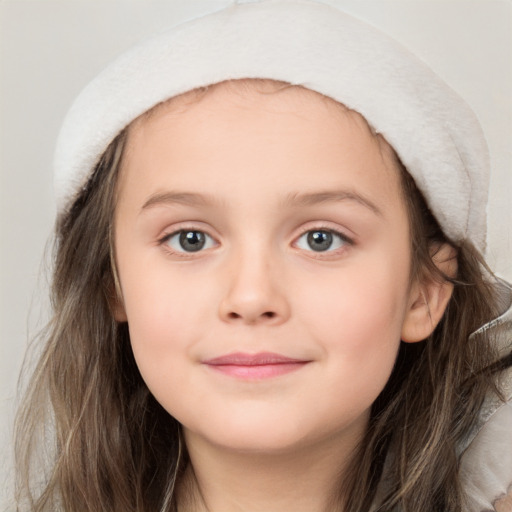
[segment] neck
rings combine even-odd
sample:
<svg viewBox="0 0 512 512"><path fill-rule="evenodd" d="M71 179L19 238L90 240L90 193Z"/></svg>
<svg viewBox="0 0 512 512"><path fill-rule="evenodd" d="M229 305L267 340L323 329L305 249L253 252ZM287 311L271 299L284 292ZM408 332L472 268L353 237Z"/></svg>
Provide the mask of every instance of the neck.
<svg viewBox="0 0 512 512"><path fill-rule="evenodd" d="M345 442L339 443L328 440L306 447L275 454L231 451L211 445L189 433L185 435L190 457L190 463L179 485L178 492L179 512L252 512L264 510L268 512L313 512L342 512L343 497L341 490L346 466L357 442L352 442L349 448Z"/></svg>

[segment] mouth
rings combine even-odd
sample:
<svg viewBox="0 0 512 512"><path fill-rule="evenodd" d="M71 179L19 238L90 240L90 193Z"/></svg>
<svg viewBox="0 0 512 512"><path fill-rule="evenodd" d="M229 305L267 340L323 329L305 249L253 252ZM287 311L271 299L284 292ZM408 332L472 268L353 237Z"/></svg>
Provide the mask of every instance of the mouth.
<svg viewBox="0 0 512 512"><path fill-rule="evenodd" d="M214 371L236 378L254 380L275 377L296 371L302 368L312 361L308 360L290 358L279 354L267 352L257 353L258 354L233 353L203 361L202 363Z"/></svg>

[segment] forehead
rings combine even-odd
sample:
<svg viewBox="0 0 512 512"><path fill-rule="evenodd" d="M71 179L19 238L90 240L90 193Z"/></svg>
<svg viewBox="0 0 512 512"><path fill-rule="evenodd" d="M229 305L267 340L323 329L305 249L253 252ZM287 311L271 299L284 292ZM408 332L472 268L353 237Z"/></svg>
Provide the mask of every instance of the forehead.
<svg viewBox="0 0 512 512"><path fill-rule="evenodd" d="M271 167L277 179L276 168L282 180L290 179L297 183L308 174L303 167L309 165L309 179L314 178L318 167L339 156L349 160L357 172L367 166L378 167L379 179L395 199L398 185L397 159L392 149L380 135L376 135L362 116L330 98L302 87L269 80L246 79L229 81L191 91L160 104L136 120L129 128L123 174L134 174L134 168L143 168L146 177L151 177L151 169L155 163L155 155L162 154L167 160L169 174L178 177L180 170L187 169L189 174L203 175L207 182L212 175L223 175L225 163L238 165L241 173L249 168L257 169L258 174ZM288 166L296 166L296 173L283 172ZM340 160L340 171L348 172L348 166Z"/></svg>

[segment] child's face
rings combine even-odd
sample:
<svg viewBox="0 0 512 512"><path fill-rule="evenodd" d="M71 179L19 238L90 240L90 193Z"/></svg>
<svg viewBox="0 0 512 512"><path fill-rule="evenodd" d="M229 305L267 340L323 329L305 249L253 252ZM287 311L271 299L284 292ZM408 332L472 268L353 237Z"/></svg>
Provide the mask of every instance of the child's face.
<svg viewBox="0 0 512 512"><path fill-rule="evenodd" d="M352 447L364 430L371 405L390 377L399 345L403 323L410 308L410 245L407 214L401 198L399 175L393 165L389 147L372 136L363 118L312 92L293 88L268 94L223 85L187 106L166 105L132 127L121 173L115 223L116 254L123 301L116 314L118 320L127 319L135 358L145 382L162 406L183 424L188 443L200 440L225 448L272 451L313 444L325 440ZM257 363L251 367L251 356L266 353Z"/></svg>

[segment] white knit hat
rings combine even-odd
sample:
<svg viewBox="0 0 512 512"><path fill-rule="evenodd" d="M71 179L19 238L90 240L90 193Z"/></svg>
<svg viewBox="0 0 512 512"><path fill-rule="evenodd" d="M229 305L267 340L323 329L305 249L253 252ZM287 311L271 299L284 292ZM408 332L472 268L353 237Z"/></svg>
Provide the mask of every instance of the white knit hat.
<svg viewBox="0 0 512 512"><path fill-rule="evenodd" d="M251 78L267 78L297 84L331 97L363 115L372 127L390 143L415 181L447 236L456 242L469 238L483 253L486 236L486 208L489 178L489 159L487 147L478 121L468 105L422 62L393 40L372 27L327 4L314 0L261 0L249 2L237 2L226 8L178 25L129 51L114 62L83 90L68 113L59 136L55 158L55 184L58 214L63 217L86 184L101 155L116 135L134 119L160 102L192 89L230 79Z"/></svg>

